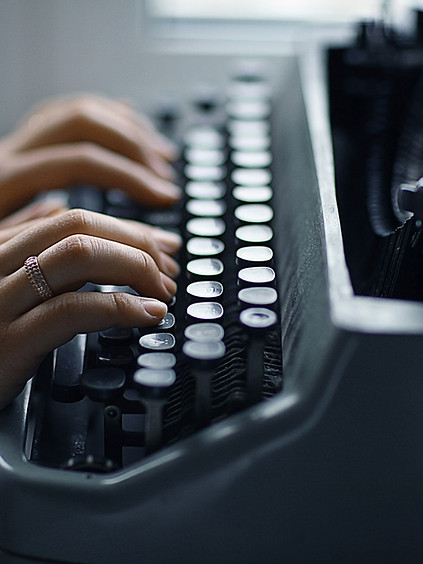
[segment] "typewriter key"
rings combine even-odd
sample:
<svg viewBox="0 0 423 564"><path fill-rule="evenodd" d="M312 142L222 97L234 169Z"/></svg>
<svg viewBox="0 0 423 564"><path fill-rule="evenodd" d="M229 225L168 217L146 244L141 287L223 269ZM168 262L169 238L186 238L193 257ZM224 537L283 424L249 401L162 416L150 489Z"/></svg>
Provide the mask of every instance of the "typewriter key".
<svg viewBox="0 0 423 564"><path fill-rule="evenodd" d="M228 121L227 128L230 134L230 135L242 137L259 137L267 136L270 131L270 124L268 120L248 120L230 119Z"/></svg>
<svg viewBox="0 0 423 564"><path fill-rule="evenodd" d="M155 352L151 353L144 353L138 357L137 362L140 367L154 369L170 369L174 367L176 363L176 358L173 353L159 352Z"/></svg>
<svg viewBox="0 0 423 564"><path fill-rule="evenodd" d="M272 154L268 151L237 151L232 151L231 158L232 163L236 166L247 168L264 168L270 166L272 159Z"/></svg>
<svg viewBox="0 0 423 564"><path fill-rule="evenodd" d="M192 366L192 371L195 381L195 401L196 423L199 428L206 426L210 423L211 413L211 383L216 367L225 354L226 348L222 341L203 342L188 340L183 344L183 352L191 362Z"/></svg>
<svg viewBox="0 0 423 564"><path fill-rule="evenodd" d="M98 332L98 339L99 343L105 346L112 345L110 346L128 344L131 342L133 333L131 328L112 327L112 328Z"/></svg>
<svg viewBox="0 0 423 564"><path fill-rule="evenodd" d="M116 367L98 367L85 370L81 376L80 385L81 391L93 401L105 403L111 401L122 392L126 381L126 376L123 369Z"/></svg>
<svg viewBox="0 0 423 564"><path fill-rule="evenodd" d="M263 185L267 185L271 182L272 178L271 172L267 169L255 168L247 169L241 168L237 168L232 172L231 177L234 183L238 185L250 186Z"/></svg>
<svg viewBox="0 0 423 564"><path fill-rule="evenodd" d="M219 166L224 164L227 158L225 151L214 149L205 149L197 148L191 147L193 148L188 148L185 152L185 158L188 163L203 166Z"/></svg>
<svg viewBox="0 0 423 564"><path fill-rule="evenodd" d="M176 375L173 369L164 369L160 370L145 368L140 368L134 374L133 381L137 391L139 400L145 406L145 419L144 446L147 454L153 452L160 448L162 441L163 409L169 389L176 382Z"/></svg>
<svg viewBox="0 0 423 564"><path fill-rule="evenodd" d="M249 267L241 269L238 273L238 284L242 286L257 285L262 285L267 286L274 283L276 276L275 271L269 267L261 266L259 267Z"/></svg>
<svg viewBox="0 0 423 564"><path fill-rule="evenodd" d="M224 243L219 239L204 237L193 237L188 240L186 245L186 249L189 255L194 256L207 256L212 257L220 254L224 251L225 247Z"/></svg>
<svg viewBox="0 0 423 564"><path fill-rule="evenodd" d="M140 337L139 342L140 347L146 351L144 352L157 351L168 351L174 348L176 342L174 336L170 333L165 332L161 333L152 333L146 334Z"/></svg>
<svg viewBox="0 0 423 564"><path fill-rule="evenodd" d="M222 166L205 166L193 165L189 164L184 167L184 171L186 178L195 181L221 181L225 178L226 174L226 167Z"/></svg>
<svg viewBox="0 0 423 564"><path fill-rule="evenodd" d="M206 280L202 281L193 282L188 285L186 291L189 299L193 299L196 301L199 299L215 300L222 296L223 292L223 285L219 281L213 280Z"/></svg>
<svg viewBox="0 0 423 564"><path fill-rule="evenodd" d="M222 261L218 259L214 258L201 258L189 261L186 267L187 272L189 277L195 276L212 278L216 278L222 274L224 270L224 265Z"/></svg>
<svg viewBox="0 0 423 564"><path fill-rule="evenodd" d="M277 302L278 296L277 292L274 288L268 287L250 287L241 289L238 293L238 298L242 306L246 307L257 306L273 306Z"/></svg>
<svg viewBox="0 0 423 564"><path fill-rule="evenodd" d="M223 307L219 302L210 302L198 302L191 304L187 307L187 313L188 317L192 318L197 321L200 320L210 320L222 318L224 311Z"/></svg>
<svg viewBox="0 0 423 564"><path fill-rule="evenodd" d="M273 195L273 191L271 187L267 186L237 186L233 189L232 193L235 199L242 202L249 203L263 203L269 201Z"/></svg>
<svg viewBox="0 0 423 564"><path fill-rule="evenodd" d="M230 86L229 95L232 99L249 100L269 100L271 97L271 88L269 83L261 79L253 82L246 82L239 79L235 79Z"/></svg>
<svg viewBox="0 0 423 564"><path fill-rule="evenodd" d="M175 325L176 320L174 315L173 314L168 312L158 324L155 328L158 329L166 331L174 327Z"/></svg>
<svg viewBox="0 0 423 564"><path fill-rule="evenodd" d="M273 256L273 251L270 247L264 246L245 246L237 249L236 256L236 261L238 265L242 267L264 265L268 265L272 262Z"/></svg>
<svg viewBox="0 0 423 564"><path fill-rule="evenodd" d="M186 226L188 233L195 236L216 237L220 236L225 232L226 228L225 222L219 218L194 218L187 221Z"/></svg>
<svg viewBox="0 0 423 564"><path fill-rule="evenodd" d="M247 352L247 366L246 375L247 393L250 403L255 403L261 399L263 376L264 378L264 363L263 365L265 343L264 339L266 332L273 328L277 322L277 316L275 312L266 308L255 307L243 310L240 314L239 318L240 322L247 330L250 337Z"/></svg>
<svg viewBox="0 0 423 564"><path fill-rule="evenodd" d="M97 361L100 365L121 366L126 366L131 364L134 359L134 354L129 346L107 346L100 351L97 355Z"/></svg>
<svg viewBox="0 0 423 564"><path fill-rule="evenodd" d="M194 216L205 217L220 217L225 214L226 208L226 204L223 200L219 200L211 199L213 200L199 199L189 199L186 204L186 211L190 214Z"/></svg>
<svg viewBox="0 0 423 564"><path fill-rule="evenodd" d="M235 217L240 221L247 223L267 223L272 220L273 216L273 211L272 207L266 204L242 204L235 208L234 213Z"/></svg>
<svg viewBox="0 0 423 564"><path fill-rule="evenodd" d="M191 181L186 183L185 188L185 192L190 198L203 199L220 199L225 195L226 191L226 187L224 183L218 182L207 182Z"/></svg>
<svg viewBox="0 0 423 564"><path fill-rule="evenodd" d="M260 135L247 137L240 135L234 135L229 138L228 144L232 149L239 151L264 151L269 149L271 145L271 140L270 136L266 135Z"/></svg>
<svg viewBox="0 0 423 564"><path fill-rule="evenodd" d="M185 338L194 341L202 343L206 342L214 342L221 341L224 336L224 330L222 326L216 323L197 323L189 325L185 328L184 334Z"/></svg>
<svg viewBox="0 0 423 564"><path fill-rule="evenodd" d="M229 116L236 119L247 120L258 120L268 118L271 112L271 106L268 102L261 100L244 100L242 101L230 101L227 105L227 111Z"/></svg>
<svg viewBox="0 0 423 564"><path fill-rule="evenodd" d="M270 241L273 237L273 231L271 227L266 225L257 225L253 224L251 225L247 225L237 228L235 234L238 240L244 244L249 244L265 243Z"/></svg>
<svg viewBox="0 0 423 564"><path fill-rule="evenodd" d="M200 126L198 127L194 127L190 129L185 133L184 140L187 146L200 149L221 149L225 145L225 141L224 137L216 128Z"/></svg>

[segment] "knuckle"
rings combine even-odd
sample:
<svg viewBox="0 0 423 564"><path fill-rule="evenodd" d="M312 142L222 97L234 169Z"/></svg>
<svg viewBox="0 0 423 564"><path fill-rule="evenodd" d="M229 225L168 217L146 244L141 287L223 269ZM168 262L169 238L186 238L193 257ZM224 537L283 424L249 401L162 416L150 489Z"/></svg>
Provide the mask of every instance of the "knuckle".
<svg viewBox="0 0 423 564"><path fill-rule="evenodd" d="M85 233L89 232L91 226L93 222L92 219L92 214L86 210L77 208L76 209L72 209L64 213L62 217L64 223L66 227L66 231L71 234Z"/></svg>
<svg viewBox="0 0 423 564"><path fill-rule="evenodd" d="M82 96L75 96L69 104L67 114L68 121L72 123L76 126L84 127L87 123L91 121L93 113L95 109L92 100L86 97Z"/></svg>
<svg viewBox="0 0 423 564"><path fill-rule="evenodd" d="M118 318L125 319L129 311L132 307L132 302L129 295L124 293L116 293L114 292L109 294L109 298L111 301L111 305L117 314Z"/></svg>
<svg viewBox="0 0 423 564"><path fill-rule="evenodd" d="M101 160L103 149L98 145L92 142L86 141L76 142L73 146L74 157L79 167L84 167L89 166L98 161Z"/></svg>
<svg viewBox="0 0 423 564"><path fill-rule="evenodd" d="M67 260L80 262L92 257L94 249L92 237L78 233L77 234L73 234L65 238L60 244L60 249L63 254L66 255Z"/></svg>

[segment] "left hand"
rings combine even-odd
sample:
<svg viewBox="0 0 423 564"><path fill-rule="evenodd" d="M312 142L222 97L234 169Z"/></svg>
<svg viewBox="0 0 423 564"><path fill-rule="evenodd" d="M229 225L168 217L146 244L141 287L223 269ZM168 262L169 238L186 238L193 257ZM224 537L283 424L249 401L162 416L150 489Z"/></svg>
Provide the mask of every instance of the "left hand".
<svg viewBox="0 0 423 564"><path fill-rule="evenodd" d="M131 198L145 205L163 207L173 205L179 198L182 192L173 182L173 170L169 162L176 157L176 147L155 130L145 117L140 116L128 105L122 102L94 95L80 95L48 101L37 106L12 133L0 140L0 216L6 215L19 208L40 192L67 187L77 184L93 184L101 188L118 188L126 192Z"/></svg>

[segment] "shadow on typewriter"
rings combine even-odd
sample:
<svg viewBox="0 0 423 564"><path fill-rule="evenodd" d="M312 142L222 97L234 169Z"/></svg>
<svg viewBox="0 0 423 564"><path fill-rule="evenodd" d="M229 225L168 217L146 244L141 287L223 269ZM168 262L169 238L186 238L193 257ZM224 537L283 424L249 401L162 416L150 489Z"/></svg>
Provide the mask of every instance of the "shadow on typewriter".
<svg viewBox="0 0 423 564"><path fill-rule="evenodd" d="M74 563L158 562L250 563L265 562L415 562L423 549L421 537L423 394L422 209L423 141L421 92L423 53L418 36L402 38L379 24L363 25L355 45L283 56L270 82L248 68L230 82L225 100L207 90L186 118L162 112L161 124L183 144L183 160L177 165L186 192L182 203L167 213L137 208L116 190L104 195L91 188L72 192L73 204L122 217L136 218L179 231L185 241L178 260L182 266L177 296L161 326L149 331L137 327L79 336L46 358L32 383L10 409L0 414L2 445L0 474L3 512L0 545L13 563L27 558ZM88 286L91 291L111 291L115 288Z"/></svg>

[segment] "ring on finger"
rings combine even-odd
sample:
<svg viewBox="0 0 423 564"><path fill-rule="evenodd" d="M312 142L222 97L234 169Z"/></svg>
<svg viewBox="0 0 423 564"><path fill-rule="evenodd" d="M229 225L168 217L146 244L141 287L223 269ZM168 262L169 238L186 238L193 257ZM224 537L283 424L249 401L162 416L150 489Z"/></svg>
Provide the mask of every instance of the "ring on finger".
<svg viewBox="0 0 423 564"><path fill-rule="evenodd" d="M25 260L24 265L25 272L33 289L38 296L43 302L53 297L53 293L42 273L39 264L37 256L30 256Z"/></svg>

